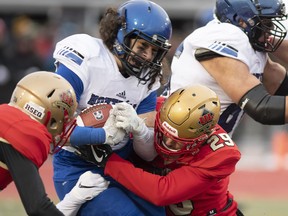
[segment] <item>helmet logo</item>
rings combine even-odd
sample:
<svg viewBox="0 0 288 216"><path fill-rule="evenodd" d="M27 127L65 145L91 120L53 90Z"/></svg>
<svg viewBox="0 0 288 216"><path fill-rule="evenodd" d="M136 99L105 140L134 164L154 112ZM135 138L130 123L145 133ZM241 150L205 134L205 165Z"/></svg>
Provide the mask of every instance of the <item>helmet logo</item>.
<svg viewBox="0 0 288 216"><path fill-rule="evenodd" d="M157 41L158 37L157 35L153 35L152 37L152 41L155 42Z"/></svg>
<svg viewBox="0 0 288 216"><path fill-rule="evenodd" d="M254 20L250 18L249 20L248 18L248 22L250 26L254 26L255 25L255 21Z"/></svg>
<svg viewBox="0 0 288 216"><path fill-rule="evenodd" d="M74 105L74 103L72 95L70 91L66 91L68 92L64 92L60 95L62 102L66 104L70 107Z"/></svg>
<svg viewBox="0 0 288 216"><path fill-rule="evenodd" d="M207 110L204 110L202 115L199 119L199 124L204 125L205 125L213 120L214 114Z"/></svg>
<svg viewBox="0 0 288 216"><path fill-rule="evenodd" d="M60 98L60 100L59 101L55 101L53 105L53 106L57 107L56 106L62 107L66 110L68 111L69 115L73 115L70 108L74 105L74 102L71 91L68 90L68 91L61 93Z"/></svg>
<svg viewBox="0 0 288 216"><path fill-rule="evenodd" d="M174 128L165 121L162 123L163 128L167 129L165 130L167 131L171 134L177 137L178 137L178 133L177 129Z"/></svg>
<svg viewBox="0 0 288 216"><path fill-rule="evenodd" d="M25 102L24 109L26 111L32 116L38 119L42 119L44 116L45 108L42 107L35 103L31 101L26 103Z"/></svg>

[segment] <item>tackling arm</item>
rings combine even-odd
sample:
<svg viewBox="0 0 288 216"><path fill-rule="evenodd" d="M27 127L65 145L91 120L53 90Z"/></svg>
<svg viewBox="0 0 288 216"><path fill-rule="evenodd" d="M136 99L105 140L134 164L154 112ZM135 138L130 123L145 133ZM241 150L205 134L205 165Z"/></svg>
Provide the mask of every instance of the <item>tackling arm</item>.
<svg viewBox="0 0 288 216"><path fill-rule="evenodd" d="M15 150L12 146L8 144L0 143L1 155L1 159L7 166L17 188L17 190L20 196L26 212L29 215L53 216L64 215L56 207L53 203L47 196L43 183L38 171L37 167L28 159ZM33 196L30 195L33 194Z"/></svg>
<svg viewBox="0 0 288 216"><path fill-rule="evenodd" d="M222 167L219 165L214 169L200 169L201 165L196 167L188 166L186 165L171 171L165 176L161 176L146 172L139 168L134 167L134 165L115 154L112 154L109 158L104 171L106 175L109 175L124 186L139 196L158 206L163 206L181 202L190 199L206 190L216 183L219 179L218 176L214 178L208 177L209 173L213 175L221 175L218 170L224 171L223 166L228 166L229 166L231 170L229 174L234 170L235 165L239 159L239 153L231 151L229 155L230 159L227 159L227 163L224 163ZM213 170L219 174L212 174ZM225 152L226 156L221 158L227 157L227 152ZM226 170L224 175L227 175Z"/></svg>

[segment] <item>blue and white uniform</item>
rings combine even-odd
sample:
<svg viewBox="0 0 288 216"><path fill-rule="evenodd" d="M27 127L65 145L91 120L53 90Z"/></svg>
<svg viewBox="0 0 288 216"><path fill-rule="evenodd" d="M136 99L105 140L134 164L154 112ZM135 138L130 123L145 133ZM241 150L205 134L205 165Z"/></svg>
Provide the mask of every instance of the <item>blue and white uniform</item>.
<svg viewBox="0 0 288 216"><path fill-rule="evenodd" d="M100 103L104 103L115 104L121 102L126 102L132 105L136 110L138 114L150 112L155 110L156 104L157 90L160 86L159 82L155 83L149 91L148 84L139 84L139 80L133 76L126 78L122 76L117 65L114 57L104 44L101 39L95 38L85 34L77 34L68 37L57 43L54 53L54 57L56 61L57 68L56 72L66 78L71 84L75 90L78 102L78 112L89 106ZM110 179L111 182L109 188L93 199L83 205L80 211L80 215L109 215L126 215L132 215L159 214L158 209L162 214L162 208L156 207L154 212L152 204L141 199L125 189L125 193L119 189L119 184ZM57 193L61 200L73 187L81 174L88 170L99 173L103 175L103 170L81 159L73 153L73 147L64 147L61 151L54 156L53 164L54 166L54 181ZM131 143L127 136L121 143L113 147L116 152L123 157L127 157L131 150ZM153 212L138 211L143 205L143 209L151 209ZM127 194L131 195L133 202L126 198Z"/></svg>
<svg viewBox="0 0 288 216"><path fill-rule="evenodd" d="M238 105L233 102L231 98L227 95L212 76L208 73L194 56L195 52L198 48L204 48L212 51L226 57L237 59L246 64L252 74L261 80L263 75L264 68L267 61L267 54L263 52L258 52L253 49L249 42L248 38L240 28L230 24L220 22L216 19L214 19L205 26L197 29L187 36L181 45L177 49L173 58L171 66L172 73L170 87L170 92L173 92L179 88L195 84L201 84L213 89L219 97L221 105L221 114L219 124L231 135L238 124L243 114L243 112Z"/></svg>

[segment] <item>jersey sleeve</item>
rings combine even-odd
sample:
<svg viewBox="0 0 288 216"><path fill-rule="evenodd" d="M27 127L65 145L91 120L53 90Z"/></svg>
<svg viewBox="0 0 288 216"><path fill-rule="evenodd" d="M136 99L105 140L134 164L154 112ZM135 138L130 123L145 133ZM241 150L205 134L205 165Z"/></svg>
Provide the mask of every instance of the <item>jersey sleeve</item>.
<svg viewBox="0 0 288 216"><path fill-rule="evenodd" d="M100 49L97 45L97 43L94 43L94 38L88 35L84 34L76 34L65 38L57 43L54 51L53 56L56 62L56 67L58 62L64 65L76 74L81 80L87 81L89 80L89 74L85 72L89 66L89 60L93 57L98 55Z"/></svg>
<svg viewBox="0 0 288 216"><path fill-rule="evenodd" d="M149 112L155 111L156 107L157 93L156 89L155 91L151 92L144 100L142 100L137 108L137 114L141 114Z"/></svg>
<svg viewBox="0 0 288 216"><path fill-rule="evenodd" d="M139 168L135 168L130 162L124 160L114 153L109 159L105 169L105 174L109 175L124 186L139 196L156 205L163 206L183 201L203 192L206 188L211 186L217 182L218 178L211 178L206 175L201 168L197 168L189 166L183 166L170 172L165 176L160 176L146 172Z"/></svg>
<svg viewBox="0 0 288 216"><path fill-rule="evenodd" d="M182 160L183 166L175 166L167 175L163 176L156 175L135 167L129 162L124 160L115 154L110 157L105 168L105 174L109 175L124 186L141 197L153 203L153 204L162 206L180 202L187 200L202 193L215 184L220 180L230 176L235 171L235 167L241 156L237 147L225 131L221 128L207 140L207 144L201 148L200 153L194 158L189 155L186 162ZM190 158L190 164L188 161Z"/></svg>
<svg viewBox="0 0 288 216"><path fill-rule="evenodd" d="M184 49L194 49L203 48L208 49L222 56L228 57L240 60L246 64L250 62L249 58L255 51L251 46L248 38L243 31L239 28L233 25L226 23L221 23L216 20L213 20L205 27L197 29L190 35L185 39L184 44Z"/></svg>

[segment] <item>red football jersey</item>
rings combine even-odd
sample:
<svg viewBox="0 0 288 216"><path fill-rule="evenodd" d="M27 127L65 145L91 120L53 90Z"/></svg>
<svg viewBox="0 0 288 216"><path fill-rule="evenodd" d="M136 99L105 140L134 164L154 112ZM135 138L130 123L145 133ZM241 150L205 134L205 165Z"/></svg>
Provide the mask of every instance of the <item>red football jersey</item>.
<svg viewBox="0 0 288 216"><path fill-rule="evenodd" d="M236 145L225 131L219 127L219 129L209 136L205 145L202 146L199 153L194 156L190 155L186 155L179 161L169 164L165 164L162 158L157 157L153 164L168 171L164 177L146 172L139 168L135 168L130 162L124 160L115 154L110 157L105 168L105 173L111 176L130 190L139 196L157 205L163 206L167 206L167 215L195 215L200 216L213 215L217 212L217 215L235 215L237 208L237 203L233 200L233 196L228 192L229 176L234 172L236 164L240 160L241 155Z"/></svg>
<svg viewBox="0 0 288 216"><path fill-rule="evenodd" d="M40 123L34 120L29 116L20 110L14 107L10 106L6 104L2 104L0 107L0 137L8 141L16 150L29 159L39 168L46 160L48 156L50 147L51 139L52 138L46 127ZM0 180L0 184L6 184L6 178L10 178L10 176L5 176L1 174Z"/></svg>

